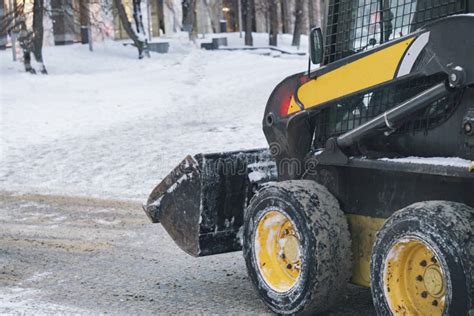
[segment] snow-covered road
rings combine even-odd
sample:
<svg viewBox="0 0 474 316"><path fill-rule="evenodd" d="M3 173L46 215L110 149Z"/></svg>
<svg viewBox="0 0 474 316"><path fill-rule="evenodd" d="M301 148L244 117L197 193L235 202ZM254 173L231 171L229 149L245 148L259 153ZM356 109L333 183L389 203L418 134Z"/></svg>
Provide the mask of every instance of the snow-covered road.
<svg viewBox="0 0 474 316"><path fill-rule="evenodd" d="M261 128L261 120L267 98L276 84L288 75L305 70L307 58L282 55L278 58L247 52L216 52L202 51L179 38L172 41L170 55L153 55L151 59L136 61L135 50L117 43L98 44L94 53L88 52L85 45L47 48L45 52L49 76L32 76L21 71L21 64L10 62L10 51L0 52L1 155L0 172L0 190L8 191L49 194L78 195L143 201L152 188L187 154L262 147L266 144Z"/></svg>
<svg viewBox="0 0 474 316"><path fill-rule="evenodd" d="M137 206L103 203L95 201L39 196L11 196L0 193L0 279L0 315L157 315L271 315L258 296L246 274L245 263L241 252L194 258L181 251L173 242L161 225L152 225ZM340 297L340 304L326 314L337 316L375 316L369 289L350 286L349 291Z"/></svg>

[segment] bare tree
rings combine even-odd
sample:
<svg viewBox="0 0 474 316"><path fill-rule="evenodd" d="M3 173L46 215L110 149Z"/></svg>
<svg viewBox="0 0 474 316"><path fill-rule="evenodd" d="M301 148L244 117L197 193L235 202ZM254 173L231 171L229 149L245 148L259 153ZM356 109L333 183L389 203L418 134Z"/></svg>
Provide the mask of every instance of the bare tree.
<svg viewBox="0 0 474 316"><path fill-rule="evenodd" d="M244 0L245 16L245 45L252 46L253 46L253 38L252 34L253 26L253 18L254 4L254 0Z"/></svg>
<svg viewBox="0 0 474 316"><path fill-rule="evenodd" d="M26 18L24 14L24 9L22 6L20 15L17 17L16 21L17 25L15 25L15 29L13 31L18 34L18 39L21 48L23 52L23 61L26 72L30 72L32 74L36 74L36 70L32 67L31 62L31 54L32 46L33 32L28 30L26 24Z"/></svg>
<svg viewBox="0 0 474 316"><path fill-rule="evenodd" d="M108 22L111 17L117 14L118 10L116 8L115 1L109 0L82 0L80 1L64 1L55 6L45 7L46 14L54 21L56 17L62 15L66 16L68 30L75 33L77 29L86 28L90 28L90 37L95 36L101 36L103 39L112 37L114 34ZM88 38L89 42L93 38Z"/></svg>
<svg viewBox="0 0 474 316"><path fill-rule="evenodd" d="M17 3L7 12L3 16L0 24L1 26L1 33L13 33L18 34L18 41L23 52L23 61L25 69L28 73L36 74L36 70L31 63L31 53L33 53L36 60L40 65L40 71L43 75L48 73L44 64L42 53L43 37L43 32L44 0L33 0L33 12L25 12L24 3ZM32 29L29 30L26 23L27 17L28 14L33 14L33 22Z"/></svg>
<svg viewBox="0 0 474 316"><path fill-rule="evenodd" d="M129 20L124 6L121 0L113 0L116 8L122 25L127 34L134 43L138 50L139 59L142 59L145 55L149 57L148 42L144 31L142 19L141 8L141 0L133 0L133 16L136 28L135 30Z"/></svg>
<svg viewBox="0 0 474 316"><path fill-rule="evenodd" d="M308 0L308 12L309 24L310 28L318 27L322 27L323 25L323 17L325 13L324 8L325 8L325 4L324 0Z"/></svg>
<svg viewBox="0 0 474 316"><path fill-rule="evenodd" d="M256 32L260 33L261 32L269 32L268 21L269 4L270 0L253 0L254 6L253 10L254 9L253 13L254 17L255 27Z"/></svg>
<svg viewBox="0 0 474 316"><path fill-rule="evenodd" d="M143 23L143 19L141 9L141 0L133 0L133 15L135 23L137 33L138 37L142 37L142 39L146 39L146 34L145 29Z"/></svg>
<svg viewBox="0 0 474 316"><path fill-rule="evenodd" d="M292 33L292 23L291 14L292 16L291 7L291 1L287 1L283 0L281 1L282 7L282 19L283 33Z"/></svg>
<svg viewBox="0 0 474 316"><path fill-rule="evenodd" d="M270 26L269 33L269 45L272 46L277 46L277 39L279 26L278 13L278 0L268 0Z"/></svg>
<svg viewBox="0 0 474 316"><path fill-rule="evenodd" d="M196 0L183 0L183 26L186 32L187 31L188 31L190 40L194 41L197 37L197 23L196 4Z"/></svg>
<svg viewBox="0 0 474 316"><path fill-rule="evenodd" d="M296 0L295 3L295 20L293 36L292 45L295 46L299 47L300 46L300 42L301 34L303 30L304 16L304 0Z"/></svg>
<svg viewBox="0 0 474 316"><path fill-rule="evenodd" d="M85 1L81 1L79 5L78 11L80 19L80 25L81 27L85 26L89 26L91 23L91 16L90 1L92 0L83 0Z"/></svg>
<svg viewBox="0 0 474 316"><path fill-rule="evenodd" d="M308 13L309 25L310 29L316 26L318 26L318 24L316 21L317 17L316 16L316 12L315 4L313 0L308 0ZM316 0L316 2L320 3L320 0Z"/></svg>
<svg viewBox="0 0 474 316"><path fill-rule="evenodd" d="M210 0L205 0L199 3L204 7L204 11L207 13L207 17L202 14L199 20L207 20L203 24L209 23L213 33L220 32L220 24L222 9L222 1ZM201 31L205 32L206 28L208 28L203 26L205 25L200 25Z"/></svg>

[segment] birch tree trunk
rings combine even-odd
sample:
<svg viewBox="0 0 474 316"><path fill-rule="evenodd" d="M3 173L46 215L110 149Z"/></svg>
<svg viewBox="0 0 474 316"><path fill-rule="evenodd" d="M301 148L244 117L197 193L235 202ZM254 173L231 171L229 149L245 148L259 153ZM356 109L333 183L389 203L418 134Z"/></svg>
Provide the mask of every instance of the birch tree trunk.
<svg viewBox="0 0 474 316"><path fill-rule="evenodd" d="M133 2L134 6L134 14L133 14L136 26L137 26L137 33L133 28L130 22L126 13L125 8L121 0L113 0L116 8L122 25L127 34L134 43L138 50L139 59L142 59L146 54L149 58L149 54L146 36L142 33L139 33L139 29L141 13L136 11L140 6L140 0ZM138 5L134 4L138 1ZM141 22L142 27L143 29L143 25Z"/></svg>
<svg viewBox="0 0 474 316"><path fill-rule="evenodd" d="M326 0L322 0L317 2L316 10L316 14L317 20L319 22L319 26L323 29L324 36L326 33L326 22L327 6L327 2Z"/></svg>
<svg viewBox="0 0 474 316"><path fill-rule="evenodd" d="M136 27L137 33L137 35L143 42L146 37L146 34L145 29L143 23L143 16L141 10L141 0L133 0L133 16Z"/></svg>
<svg viewBox="0 0 474 316"><path fill-rule="evenodd" d="M24 10L24 3L14 3L12 8L2 18L0 22L1 32L10 33L10 32L18 34L17 39L22 50L23 54L23 63L26 71L32 74L36 74L36 71L31 63L31 55L33 54L36 60L40 65L40 72L47 75L47 72L43 62L42 49L44 33L43 25L44 5L44 0L33 0L33 17L32 30L28 30L27 23L26 24L27 19Z"/></svg>
<svg viewBox="0 0 474 316"><path fill-rule="evenodd" d="M292 46L296 46L299 47L300 45L300 40L303 27L304 17L304 12L303 8L304 4L304 0L296 0L295 3L295 20L294 31L293 35Z"/></svg>
<svg viewBox="0 0 474 316"><path fill-rule="evenodd" d="M36 70L32 67L31 62L32 35L32 32L29 32L27 29L25 20L27 19L23 16L18 19L21 19L19 23L19 33L18 40L21 48L23 52L23 62L26 72L30 72L32 74L36 74Z"/></svg>
<svg viewBox="0 0 474 316"><path fill-rule="evenodd" d="M31 64L31 52L32 48L33 32L28 31L26 24L26 18L24 10L24 3L18 3L20 4L15 3L13 10L14 10L13 17L10 22L12 25L8 26L8 31L14 32L18 34L18 41L23 53L23 63L26 71L32 74L36 74L35 70Z"/></svg>
<svg viewBox="0 0 474 316"><path fill-rule="evenodd" d="M269 45L272 46L277 46L277 39L279 26L278 15L278 6L277 1L279 0L268 0L269 6L268 4L269 10L270 27L269 36Z"/></svg>
<svg viewBox="0 0 474 316"><path fill-rule="evenodd" d="M319 27L323 28L323 16L325 13L324 6L325 8L324 0L308 0L308 15L310 28Z"/></svg>
<svg viewBox="0 0 474 316"><path fill-rule="evenodd" d="M254 0L245 0L245 12L246 16L245 29L245 45L252 46L253 46L253 38L252 33L253 27L253 16L254 4Z"/></svg>

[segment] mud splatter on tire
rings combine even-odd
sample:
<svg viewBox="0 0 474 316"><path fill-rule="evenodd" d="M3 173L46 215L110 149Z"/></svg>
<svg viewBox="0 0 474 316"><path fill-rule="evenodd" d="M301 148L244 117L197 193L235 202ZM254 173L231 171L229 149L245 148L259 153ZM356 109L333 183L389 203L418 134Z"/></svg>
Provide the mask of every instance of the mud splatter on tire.
<svg viewBox="0 0 474 316"><path fill-rule="evenodd" d="M262 299L272 311L281 314L293 314L297 313L314 314L330 309L335 302L342 298L351 274L351 263L350 236L346 219L337 201L326 188L313 181L305 180L293 180L274 183L269 183L262 187L252 199L244 217L243 246L247 268L250 279ZM255 252L255 241L256 228L263 213L268 212L275 209L283 213L293 222L301 237L301 245L303 262L300 275L297 284L285 293L274 291L263 279L258 269Z"/></svg>
<svg viewBox="0 0 474 316"><path fill-rule="evenodd" d="M472 307L474 270L472 266L474 261L474 209L464 204L444 201L429 201L416 203L394 213L386 222L379 232L374 248L371 263L371 286L374 305L379 315L388 315L392 313L385 290L387 283L384 273L385 266L392 255L390 251L396 245L411 239L427 245L439 258L439 265L444 274L445 292L445 302L443 315L467 315ZM424 281L421 275L414 279L414 283ZM422 297L427 297L427 293L421 293ZM401 310L406 307L400 306ZM427 263L419 262L423 265Z"/></svg>

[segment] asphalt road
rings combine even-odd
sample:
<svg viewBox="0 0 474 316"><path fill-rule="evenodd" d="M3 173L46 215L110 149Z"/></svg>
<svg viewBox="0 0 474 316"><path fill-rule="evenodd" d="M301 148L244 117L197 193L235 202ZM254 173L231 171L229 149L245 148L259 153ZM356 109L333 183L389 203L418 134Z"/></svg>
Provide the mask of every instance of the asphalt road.
<svg viewBox="0 0 474 316"><path fill-rule="evenodd" d="M150 224L138 204L75 198L31 196L18 196L0 192L0 314L126 314L184 313L189 314L269 314L270 312L259 299L248 280L241 252L198 258L189 257L177 247L159 224ZM341 301L328 315L374 315L369 290L351 286L347 294L342 296Z"/></svg>

